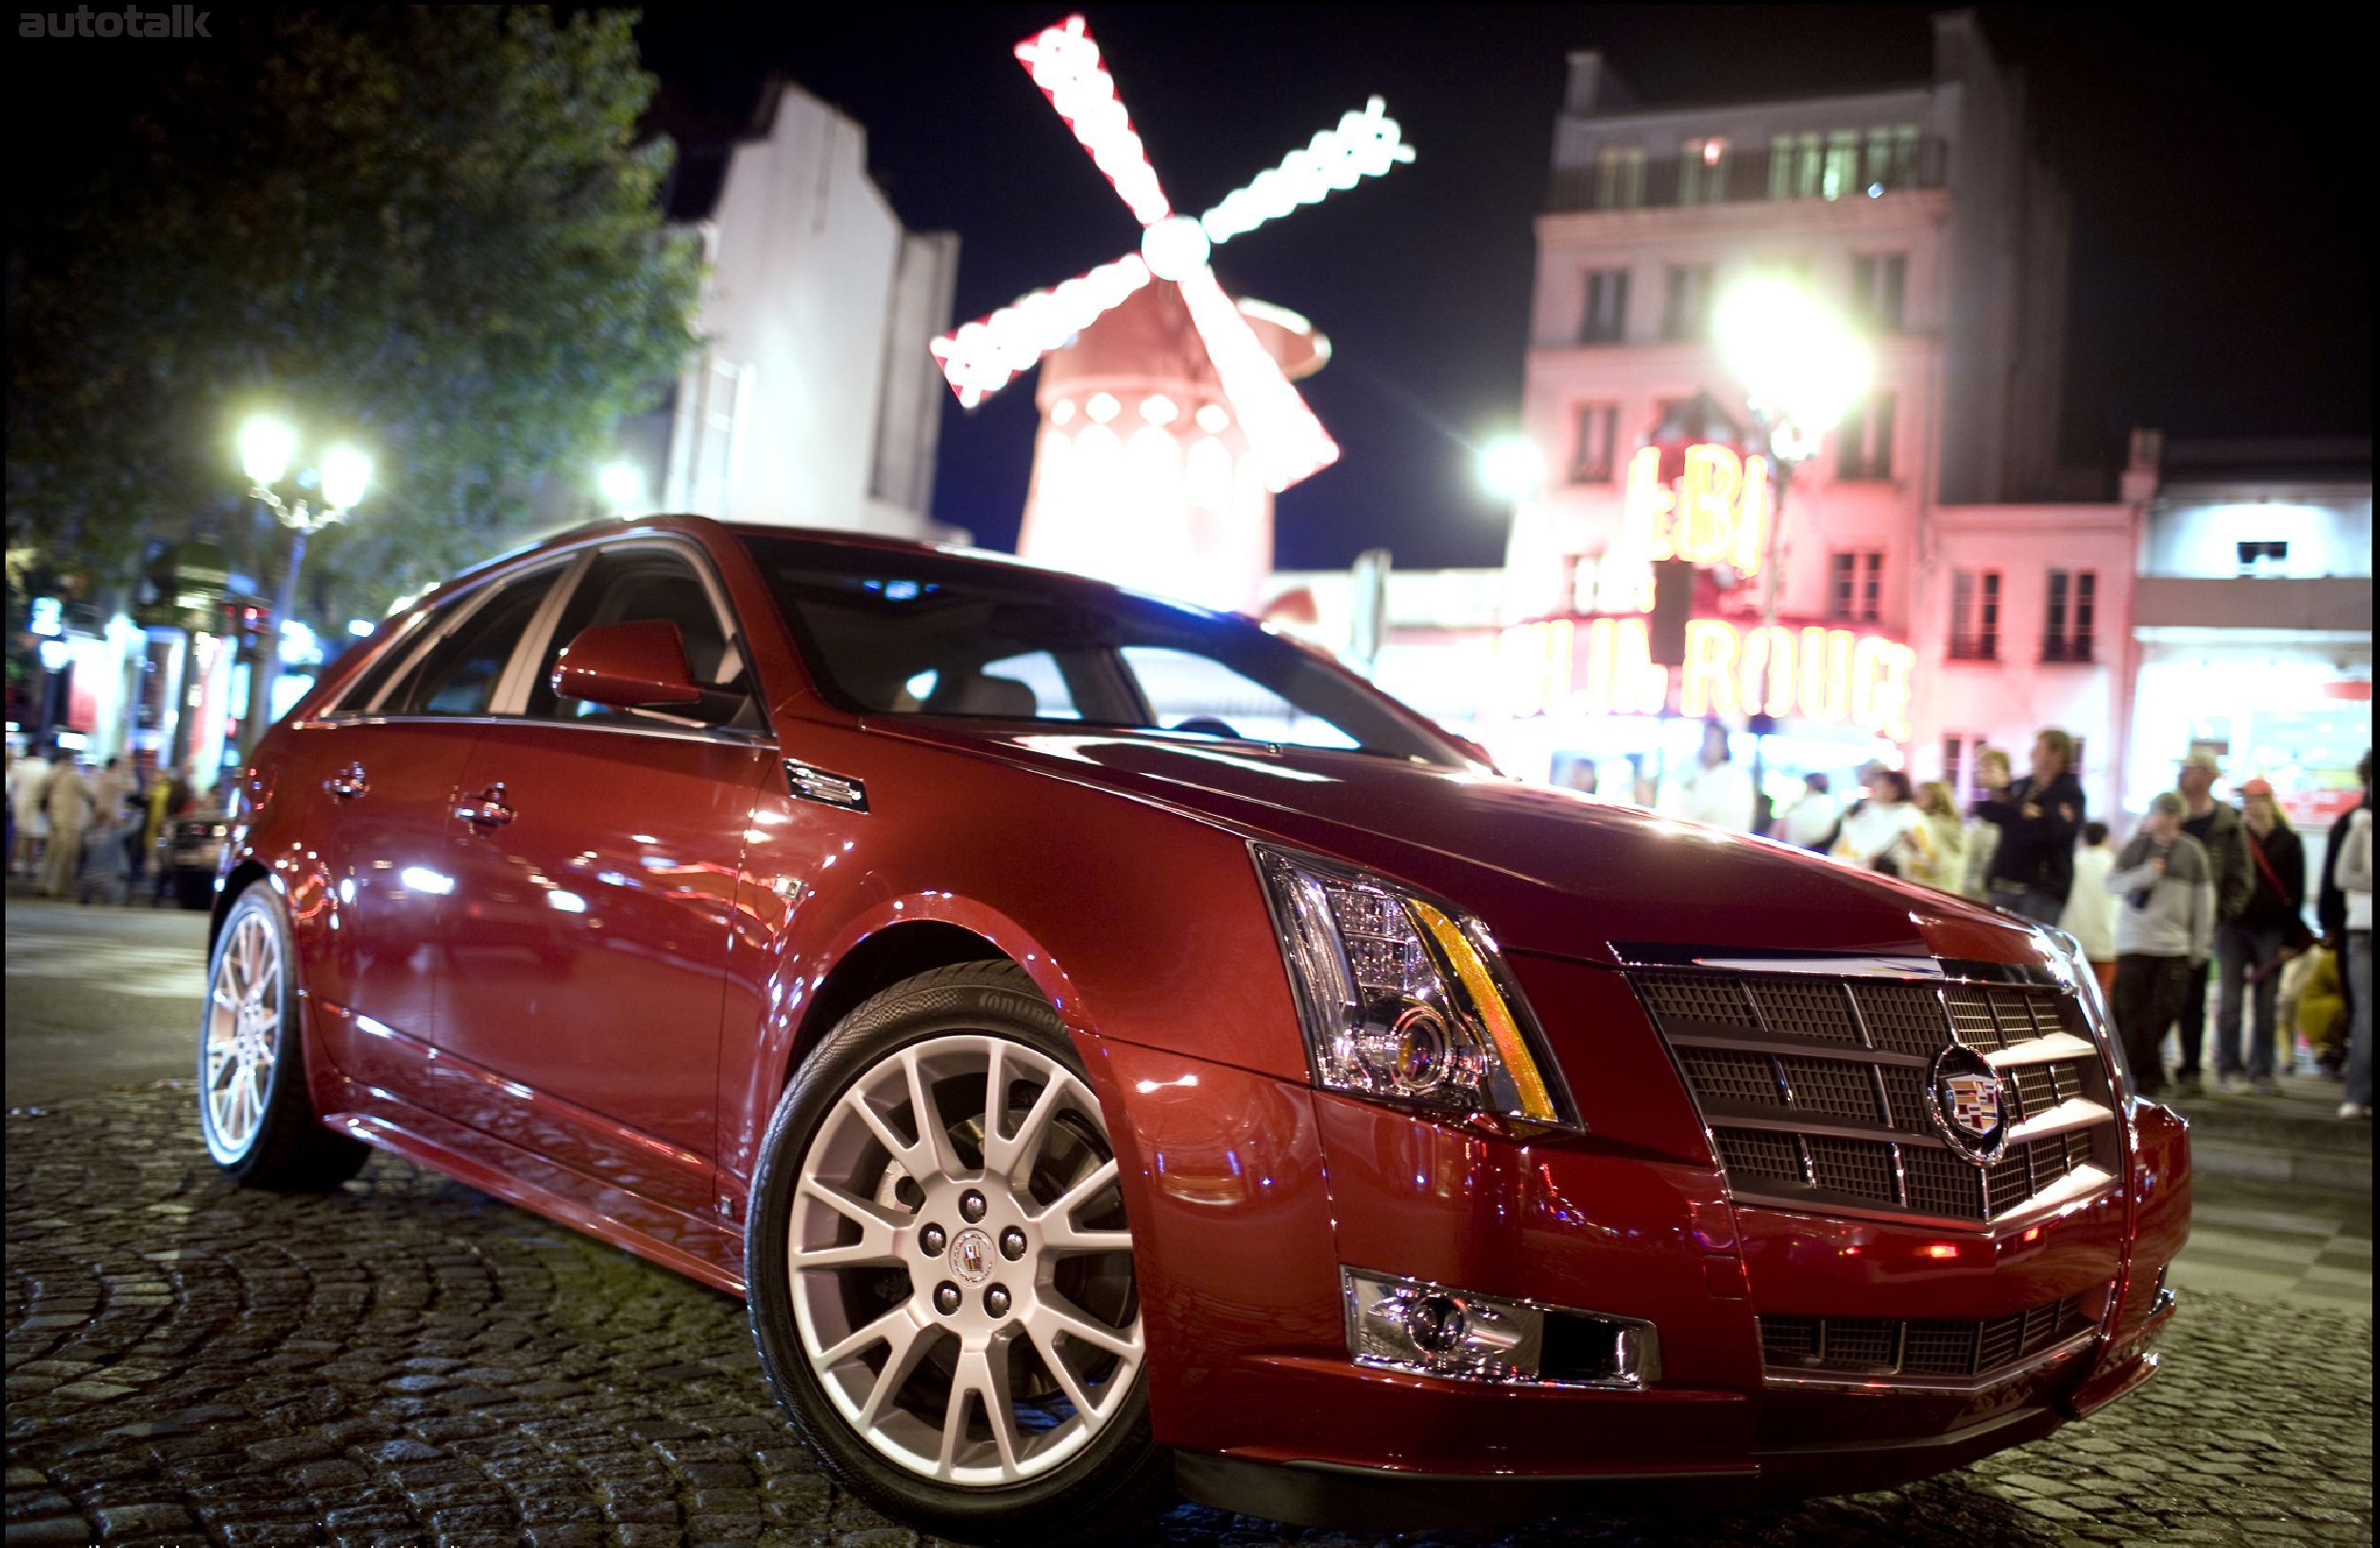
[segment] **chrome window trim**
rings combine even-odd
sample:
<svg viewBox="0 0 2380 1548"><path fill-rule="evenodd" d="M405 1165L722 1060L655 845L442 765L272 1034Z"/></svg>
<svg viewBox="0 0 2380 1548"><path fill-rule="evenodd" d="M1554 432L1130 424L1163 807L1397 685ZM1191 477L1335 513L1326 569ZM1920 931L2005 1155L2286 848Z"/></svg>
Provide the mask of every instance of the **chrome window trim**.
<svg viewBox="0 0 2380 1548"><path fill-rule="evenodd" d="M421 642L419 638L436 613L434 609L411 609L390 636L353 675L342 688L332 709L307 719L312 720L358 712L347 710L344 706L357 681L370 673L381 662L408 657ZM394 660L395 671L375 690L374 699L384 696L390 685L403 678L410 660Z"/></svg>
<svg viewBox="0 0 2380 1548"><path fill-rule="evenodd" d="M2095 1327L2076 1334L2013 1365L1981 1376L1970 1378L1934 1378L1889 1375L1863 1377L1848 1374L1768 1374L1764 1369L1763 1385L1768 1388L1812 1389L1881 1394L1975 1395L2022 1379L2080 1353L2101 1336ZM1906 1320L1902 1320L1903 1339L1906 1335Z"/></svg>
<svg viewBox="0 0 2380 1548"><path fill-rule="evenodd" d="M521 717L537 664L542 661L547 641L593 558L593 550L583 549L564 563L554 584L530 619L490 702L491 712L502 719Z"/></svg>
<svg viewBox="0 0 2380 1548"><path fill-rule="evenodd" d="M367 724L432 724L530 725L581 732L701 742L767 750L775 750L778 743L774 732L744 729L685 727L636 724L628 725L542 720L520 715L442 716L343 715L313 717L297 724L300 728Z"/></svg>
<svg viewBox="0 0 2380 1548"><path fill-rule="evenodd" d="M407 658L359 714L372 717L393 690L407 683L428 654L470 622L490 601L515 585L551 569L555 571L554 587L559 590L570 562L527 564L491 576L469 592L439 606L447 617L437 627L422 629L423 638L415 643ZM518 661L521 642L516 641L514 649L490 696L490 717L501 718L494 709ZM456 724L481 717L410 715L387 719ZM532 628L551 597L550 593L528 622Z"/></svg>

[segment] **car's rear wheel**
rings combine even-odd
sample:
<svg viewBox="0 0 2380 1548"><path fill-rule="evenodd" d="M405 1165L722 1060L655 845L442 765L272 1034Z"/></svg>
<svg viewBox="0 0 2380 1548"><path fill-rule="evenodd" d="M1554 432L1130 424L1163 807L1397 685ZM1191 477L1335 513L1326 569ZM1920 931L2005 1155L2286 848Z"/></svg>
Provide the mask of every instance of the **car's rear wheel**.
<svg viewBox="0 0 2380 1548"><path fill-rule="evenodd" d="M307 1090L297 1008L295 955L286 919L270 887L258 883L240 894L227 917L211 956L200 1040L199 1074L202 1129L209 1153L219 1166L242 1185L284 1189L328 1188L355 1175L368 1158L368 1146L322 1125Z"/></svg>
<svg viewBox="0 0 2380 1548"><path fill-rule="evenodd" d="M804 1063L771 1121L755 1183L745 1254L751 1321L765 1372L797 1425L846 1484L891 1515L950 1537L993 1543L1109 1539L1165 1500L1170 1472L1149 1431L1140 1309L1115 1156L1102 1116L1056 1014L1013 963L977 963L933 970L880 993L849 1015Z"/></svg>

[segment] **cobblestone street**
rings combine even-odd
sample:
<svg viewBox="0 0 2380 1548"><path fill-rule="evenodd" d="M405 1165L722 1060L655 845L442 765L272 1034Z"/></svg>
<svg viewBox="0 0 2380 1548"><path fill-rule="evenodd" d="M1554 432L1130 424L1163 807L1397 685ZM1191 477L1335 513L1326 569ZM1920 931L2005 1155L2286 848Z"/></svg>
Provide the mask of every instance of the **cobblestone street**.
<svg viewBox="0 0 2380 1548"><path fill-rule="evenodd" d="M205 1160L188 1082L167 1082L11 1110L7 1121L8 1542L439 1543L909 1543L916 1538L833 1488L782 1422L757 1369L740 1303L384 1154L336 1197L271 1196L232 1191ZM1699 1520L1570 1519L1500 1534L1422 1533L1413 1540L1452 1543L1997 1544L2370 1541L2372 1530L2370 1313L2200 1291L2186 1296L2159 1379L2092 1420L1964 1472L1898 1491ZM1360 1543L1378 1535L1307 1531L1186 1507L1164 1519L1160 1540L1175 1544Z"/></svg>

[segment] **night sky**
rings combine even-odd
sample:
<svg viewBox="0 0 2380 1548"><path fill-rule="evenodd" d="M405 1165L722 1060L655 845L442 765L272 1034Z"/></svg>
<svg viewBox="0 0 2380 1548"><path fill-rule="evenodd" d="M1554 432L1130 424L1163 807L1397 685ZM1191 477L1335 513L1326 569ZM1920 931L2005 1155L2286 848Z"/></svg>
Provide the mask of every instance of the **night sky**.
<svg viewBox="0 0 2380 1548"><path fill-rule="evenodd" d="M1280 498L1277 560L1284 569L1343 566L1364 546L1388 546L1400 568L1500 563L1503 515L1475 488L1468 445L1514 423L1519 402L1534 243L1569 49L1599 47L1646 104L1715 102L1867 89L1931 77L1931 14L1924 8L1486 7L1131 7L1085 11L1172 203L1195 214L1378 92L1418 150L1417 161L1237 240L1217 254L1225 286L1305 313L1334 341L1333 362L1300 386L1343 449L1343 461ZM1996 49L2027 69L2043 145L2074 194L2066 460L2113 468L2132 424L2162 426L2170 436L2370 434L2369 156L2353 50L2300 36L2244 37L2236 25L2198 29L2184 11L2063 12L1985 7L1979 15ZM771 68L848 112L868 130L870 169L906 225L961 234L957 318L968 319L1130 249L1138 232L1122 206L1010 53L1013 43L1067 13L1058 7L772 9L675 5L650 13L640 38L677 108L740 120ZM1034 414L1028 379L971 413L946 406L934 513L991 547L1012 546L1027 477Z"/></svg>

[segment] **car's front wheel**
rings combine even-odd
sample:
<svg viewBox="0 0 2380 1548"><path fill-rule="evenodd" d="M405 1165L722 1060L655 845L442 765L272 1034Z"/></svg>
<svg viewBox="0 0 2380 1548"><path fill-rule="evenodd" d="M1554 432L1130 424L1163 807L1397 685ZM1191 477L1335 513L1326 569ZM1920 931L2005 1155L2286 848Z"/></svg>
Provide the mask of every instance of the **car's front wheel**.
<svg viewBox="0 0 2380 1548"><path fill-rule="evenodd" d="M241 1184L266 1188L299 1189L334 1187L356 1174L370 1155L367 1145L322 1125L308 1096L298 1014L295 955L286 919L271 887L259 883L241 893L227 917L211 956L199 1048L201 1122L206 1144L215 1162Z"/></svg>
<svg viewBox="0 0 2380 1548"><path fill-rule="evenodd" d="M890 1515L964 1541L1111 1540L1164 1499L1169 1472L1149 1430L1140 1303L1115 1156L1104 1120L1056 1014L1013 963L978 962L923 973L874 997L845 1018L804 1063L771 1121L755 1182L745 1251L750 1317L764 1371L797 1425L846 1484Z"/></svg>

